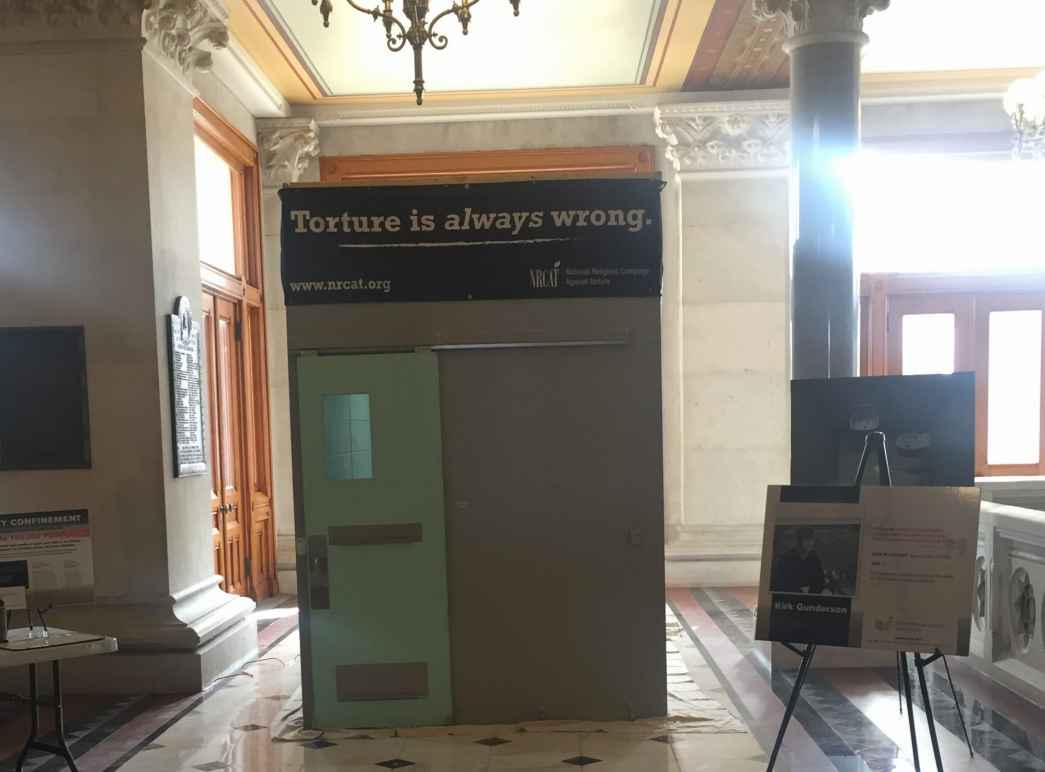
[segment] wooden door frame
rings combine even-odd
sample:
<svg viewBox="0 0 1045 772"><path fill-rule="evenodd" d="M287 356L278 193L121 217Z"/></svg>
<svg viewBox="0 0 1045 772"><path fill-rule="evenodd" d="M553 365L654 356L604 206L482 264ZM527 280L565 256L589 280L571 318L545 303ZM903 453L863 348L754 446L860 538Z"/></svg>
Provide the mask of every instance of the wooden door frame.
<svg viewBox="0 0 1045 772"><path fill-rule="evenodd" d="M656 172L654 148L646 145L623 145L594 147L525 149L406 154L342 156L323 156L319 158L321 184L393 185L398 184L453 184L491 180L518 179L545 179L646 176Z"/></svg>
<svg viewBox="0 0 1045 772"><path fill-rule="evenodd" d="M239 459L242 472L240 512L249 564L244 567L248 593L255 597L272 595L278 592L275 558L275 516L272 491L272 466L267 361L267 333L265 316L261 238L261 194L259 160L256 146L201 100L196 98L194 105L194 134L205 142L230 166L238 180L233 189L234 239L236 255L236 274L232 274L200 261L202 289L236 304L238 318L235 332L239 349L236 365L242 392L236 419L241 438ZM255 542L255 531L260 522L264 530L263 541Z"/></svg>
<svg viewBox="0 0 1045 772"><path fill-rule="evenodd" d="M899 375L901 334L897 321L905 313L954 313L956 317L956 370L970 370L976 372L976 472L977 476L1037 475L1045 470L1045 393L1042 399L1039 464L988 465L986 449L988 426L987 396L988 342L989 312L998 310L1039 309L1043 310L1043 336L1045 336L1045 272L1032 274L957 275L947 274L863 274L860 279L861 345L861 375ZM1045 392L1045 357L1043 357L1041 383Z"/></svg>

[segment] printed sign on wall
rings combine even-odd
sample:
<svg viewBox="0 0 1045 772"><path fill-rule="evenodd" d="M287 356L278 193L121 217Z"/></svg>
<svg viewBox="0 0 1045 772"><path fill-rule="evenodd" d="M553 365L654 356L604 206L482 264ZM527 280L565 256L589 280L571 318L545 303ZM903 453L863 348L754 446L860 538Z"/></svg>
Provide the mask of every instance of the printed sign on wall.
<svg viewBox="0 0 1045 772"><path fill-rule="evenodd" d="M86 509L4 514L0 515L0 584L4 588L0 593L8 609L25 607L25 587L37 606L48 602L63 603L87 602L93 599L93 562L88 513Z"/></svg>
<svg viewBox="0 0 1045 772"><path fill-rule="evenodd" d="M941 650L944 654L969 654L980 496L977 488L911 487L834 488L770 485L768 492L756 634L758 640L909 651Z"/></svg>
<svg viewBox="0 0 1045 772"><path fill-rule="evenodd" d="M584 297L658 297L661 289L661 257L660 180L646 178L506 182L463 185L363 187L289 187L282 189L282 274L287 305L334 303Z"/></svg>

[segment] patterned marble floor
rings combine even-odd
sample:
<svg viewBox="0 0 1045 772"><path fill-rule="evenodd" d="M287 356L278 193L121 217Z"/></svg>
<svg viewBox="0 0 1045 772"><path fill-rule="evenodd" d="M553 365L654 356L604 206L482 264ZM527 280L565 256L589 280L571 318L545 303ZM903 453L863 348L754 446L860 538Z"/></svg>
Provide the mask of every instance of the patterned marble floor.
<svg viewBox="0 0 1045 772"><path fill-rule="evenodd" d="M805 685L783 748L778 769L888 772L914 769L907 717L899 712L895 668L814 669ZM753 640L755 588L668 590L668 602L694 645L764 749L771 748L796 672L771 668L770 645ZM945 769L956 772L966 770L1012 772L1045 772L1045 711L991 682L956 658L949 659L976 756L970 759L952 696L940 664L933 665L930 693ZM915 715L922 770L934 769L929 735L920 697L916 695Z"/></svg>
<svg viewBox="0 0 1045 772"><path fill-rule="evenodd" d="M458 726L410 730L312 731L300 729L300 678L296 635L275 646L251 671L254 677L234 680L159 736L149 747L118 768L127 772L152 772L156 770L249 770L253 772L296 770L360 770L403 769L412 772L484 772L488 770L528 770L594 768L611 771L646 770L653 772L680 772L684 770L756 770L764 768L764 754L744 725L726 706L704 694L688 673L679 646L668 642L669 687L672 694L669 719L628 722L536 722L516 725Z"/></svg>
<svg viewBox="0 0 1045 772"><path fill-rule="evenodd" d="M515 725L460 726L396 731L310 731L301 729L299 652L298 635L284 631L296 618L260 624L263 655L240 674L226 679L201 695L139 709L146 698L129 698L109 706L110 717L103 727L73 725L78 764L82 772L219 771L265 772L305 770L362 770L403 769L412 772L472 772L591 768L616 772L647 770L654 772L752 772L765 768L765 753L731 707L716 681L711 696L694 680L687 663L699 655L668 611L669 638L666 642L669 700L669 718L629 722L537 722ZM47 772L63 768L56 761L37 756L26 769ZM12 755L0 769L12 769Z"/></svg>
<svg viewBox="0 0 1045 772"><path fill-rule="evenodd" d="M753 772L763 770L794 676L794 670L772 671L768 646L752 640L754 590L737 589L669 590L667 620L669 719L619 723L545 722L506 726L444 727L406 731L311 732L301 729L299 656L296 610L287 598L268 604L257 614L262 655L241 672L215 684L203 694L186 697L73 698L69 702L72 745L82 772L234 771L361 770L403 769L409 772L492 772L496 770L594 769L621 772ZM906 719L898 713L893 669L816 670L808 681L777 767L782 772L913 770ZM970 760L946 682L935 673L930 687L947 770L1045 771L1045 713L952 661L976 755ZM24 734L24 711L9 705L0 716L0 770L13 769L18 737ZM924 770L933 769L924 714L916 707ZM34 772L57 772L65 767L55 760L37 757L25 768Z"/></svg>

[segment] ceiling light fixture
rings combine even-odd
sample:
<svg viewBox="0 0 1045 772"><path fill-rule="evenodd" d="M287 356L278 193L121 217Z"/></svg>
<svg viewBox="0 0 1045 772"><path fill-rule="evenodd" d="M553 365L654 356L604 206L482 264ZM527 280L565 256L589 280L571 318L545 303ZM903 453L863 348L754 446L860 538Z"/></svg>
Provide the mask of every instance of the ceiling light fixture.
<svg viewBox="0 0 1045 772"><path fill-rule="evenodd" d="M1045 159L1045 70L1032 78L1023 78L1012 83L1005 96L1004 106L1011 119L1016 132L1013 154L1016 159Z"/></svg>
<svg viewBox="0 0 1045 772"><path fill-rule="evenodd" d="M345 0L350 7L371 17L376 21L382 21L386 32L386 44L390 51L399 52L409 41L414 53L414 89L418 106L422 104L424 89L422 57L425 43L437 50L444 50L449 42L446 36L434 31L436 24L445 17L452 14L456 16L462 27L463 34L467 35L472 15L470 10L481 0L461 0L435 16L428 23L429 0L402 0L402 11L408 23L408 27L396 17L393 11L394 0L380 0L381 5L372 9L364 8L352 0ZM312 5L318 5L324 21L324 27L329 27L329 19L333 9L332 0L312 0ZM520 0L510 0L515 16L519 15Z"/></svg>

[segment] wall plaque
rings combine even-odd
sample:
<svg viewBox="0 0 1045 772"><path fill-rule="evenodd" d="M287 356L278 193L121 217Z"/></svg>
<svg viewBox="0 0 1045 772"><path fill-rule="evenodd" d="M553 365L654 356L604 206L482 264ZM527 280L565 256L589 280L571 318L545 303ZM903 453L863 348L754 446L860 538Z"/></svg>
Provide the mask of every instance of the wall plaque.
<svg viewBox="0 0 1045 772"><path fill-rule="evenodd" d="M207 473L202 395L202 377L199 326L192 318L189 300L182 295L175 302L173 314L168 317L169 357L174 465L174 473L177 478Z"/></svg>

